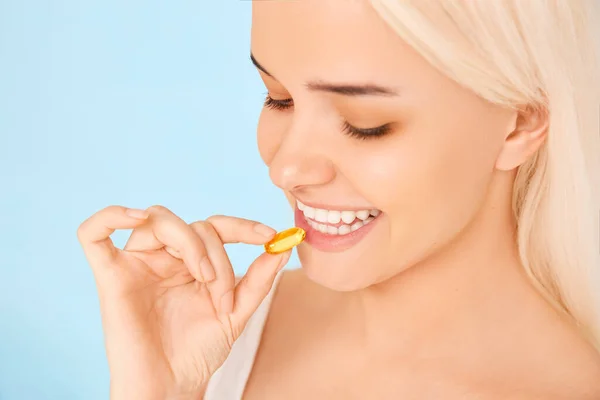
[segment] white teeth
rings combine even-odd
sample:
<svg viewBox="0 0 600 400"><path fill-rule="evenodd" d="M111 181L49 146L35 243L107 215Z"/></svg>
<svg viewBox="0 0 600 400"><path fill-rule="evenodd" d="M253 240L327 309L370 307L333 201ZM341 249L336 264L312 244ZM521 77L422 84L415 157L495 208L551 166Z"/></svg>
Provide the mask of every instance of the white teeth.
<svg viewBox="0 0 600 400"><path fill-rule="evenodd" d="M323 209L316 209L315 212L315 216L314 218L316 221L326 223L328 220L328 211Z"/></svg>
<svg viewBox="0 0 600 400"><path fill-rule="evenodd" d="M340 222L341 220L341 212L339 211L329 211L328 214L327 222L331 224L336 224Z"/></svg>
<svg viewBox="0 0 600 400"><path fill-rule="evenodd" d="M315 209L311 207L307 206L304 206L304 208L303 212L306 218L314 219L315 217Z"/></svg>
<svg viewBox="0 0 600 400"><path fill-rule="evenodd" d="M364 221L365 220L370 216L370 211L368 210L363 210L356 212L357 219L358 218Z"/></svg>
<svg viewBox="0 0 600 400"><path fill-rule="evenodd" d="M356 218L356 213L353 211L342 211L341 214L341 219L344 223L349 224L351 224Z"/></svg>
<svg viewBox="0 0 600 400"><path fill-rule="evenodd" d="M345 235L351 232L351 227L348 225L343 225L338 228L338 234L341 235Z"/></svg>
<svg viewBox="0 0 600 400"><path fill-rule="evenodd" d="M353 232L359 229L364 226L364 223L361 221L359 221L355 223L351 226L351 232Z"/></svg>
<svg viewBox="0 0 600 400"><path fill-rule="evenodd" d="M297 201L298 209L302 211L307 220L308 224L314 229L326 234L333 235L346 235L359 229L370 222L381 213L378 209L354 211L344 211L320 209L311 207ZM332 226L341 222L345 223L338 227Z"/></svg>
<svg viewBox="0 0 600 400"><path fill-rule="evenodd" d="M313 220L307 220L308 224L314 229L322 233L332 235L346 235L359 229L371 222L375 217L370 217L363 221L357 221L351 225L341 225L340 227L336 227L329 225L319 223Z"/></svg>

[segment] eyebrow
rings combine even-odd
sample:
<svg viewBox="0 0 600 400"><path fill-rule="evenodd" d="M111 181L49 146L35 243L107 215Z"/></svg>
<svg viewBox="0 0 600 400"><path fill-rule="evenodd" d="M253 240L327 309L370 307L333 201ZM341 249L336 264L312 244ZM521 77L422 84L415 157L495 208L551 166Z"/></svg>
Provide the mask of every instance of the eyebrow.
<svg viewBox="0 0 600 400"><path fill-rule="evenodd" d="M368 95L389 96L397 96L398 92L391 88L373 84L336 84L319 81L315 81L306 83L306 86L309 90L326 92L348 96L364 96ZM251 52L250 59L256 68L276 80L276 78L263 67L255 58Z"/></svg>

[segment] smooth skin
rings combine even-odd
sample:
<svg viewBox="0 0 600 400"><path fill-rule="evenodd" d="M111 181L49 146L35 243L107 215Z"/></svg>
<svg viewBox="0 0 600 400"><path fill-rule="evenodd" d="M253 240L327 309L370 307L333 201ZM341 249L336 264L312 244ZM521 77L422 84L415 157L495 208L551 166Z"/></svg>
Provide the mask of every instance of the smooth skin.
<svg viewBox="0 0 600 400"><path fill-rule="evenodd" d="M383 212L372 231L357 245L343 252L320 252L305 242L297 248L302 268L286 272L277 288L243 400L316 399L499 399L590 400L600 398L600 360L597 352L580 335L571 320L553 310L535 290L522 270L515 241L516 224L511 211L512 185L518 167L540 148L547 136L548 116L525 105L513 111L488 103L438 72L397 36L363 0L254 1L251 49L270 97L291 106L283 109L264 108L258 125L258 148L274 183L280 187L294 208L297 199L335 209L378 209ZM237 285L222 244L231 241L261 244L269 239L253 231L260 224L231 217L217 217L188 226L169 210L154 206L142 220L127 216L125 208L111 207L96 214L80 228L80 237L98 284L110 368L112 399L199 399L209 376L225 359L240 331L271 287L275 275L289 257L261 255ZM362 139L348 135L342 128L344 119L354 127L371 128L388 123L392 129L383 137ZM339 88L366 84L384 86L397 94L351 94ZM135 229L124 251L113 248L108 237L114 229ZM221 308L223 296L234 288L233 312ZM217 275L214 281L199 265L206 254Z"/></svg>

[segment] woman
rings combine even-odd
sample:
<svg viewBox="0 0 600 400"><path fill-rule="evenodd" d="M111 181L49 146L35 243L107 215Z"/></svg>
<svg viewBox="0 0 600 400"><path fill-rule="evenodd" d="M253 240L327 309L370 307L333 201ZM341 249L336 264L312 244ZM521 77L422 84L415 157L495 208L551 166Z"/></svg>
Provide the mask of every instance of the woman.
<svg viewBox="0 0 600 400"><path fill-rule="evenodd" d="M232 242L265 244L276 231L259 223L219 215L188 225L164 207L135 210L115 206L102 210L81 225L78 234L97 280L111 376L111 398L116 399L416 399L600 399L600 260L598 252L599 121L598 75L592 29L599 19L585 0L483 0L477 1L309 0L290 2L254 1L251 56L269 92L258 126L258 148L274 183L284 191L295 213L297 225L307 230L307 240L298 247L301 268L280 273L290 255L261 254L238 284L222 244ZM114 248L108 237L114 230L135 229L123 251Z"/></svg>

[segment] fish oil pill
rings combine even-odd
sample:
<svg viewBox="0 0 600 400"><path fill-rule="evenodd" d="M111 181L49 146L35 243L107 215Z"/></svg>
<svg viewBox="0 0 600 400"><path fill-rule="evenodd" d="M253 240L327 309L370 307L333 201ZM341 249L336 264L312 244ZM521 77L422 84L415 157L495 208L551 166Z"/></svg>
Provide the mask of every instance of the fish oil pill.
<svg viewBox="0 0 600 400"><path fill-rule="evenodd" d="M270 254L278 254L286 251L291 249L301 243L305 239L306 233L302 228L295 227L282 231L276 234L269 242L264 245L265 251Z"/></svg>

